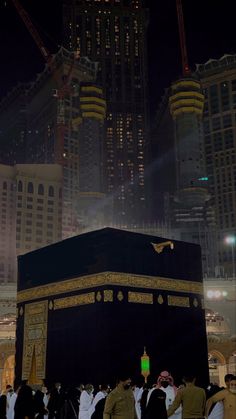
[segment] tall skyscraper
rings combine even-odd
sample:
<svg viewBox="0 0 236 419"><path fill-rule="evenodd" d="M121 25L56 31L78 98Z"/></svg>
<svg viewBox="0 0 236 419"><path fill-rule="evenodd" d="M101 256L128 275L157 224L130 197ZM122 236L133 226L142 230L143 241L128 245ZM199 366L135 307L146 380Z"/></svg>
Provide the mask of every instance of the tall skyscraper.
<svg viewBox="0 0 236 419"><path fill-rule="evenodd" d="M235 274L235 262L236 250L235 246L236 232L236 55L225 55L218 60L212 59L203 64L198 64L196 73L200 79L204 92L205 100L203 120L204 122L204 148L206 159L206 167L210 192L213 198L216 211L217 222L220 233L219 241L220 259L220 263L225 266L226 272L229 275ZM231 243L224 242L227 236L232 238Z"/></svg>
<svg viewBox="0 0 236 419"><path fill-rule="evenodd" d="M133 225L143 219L145 208L145 147L147 131L147 98L146 85L147 81L146 44L147 11L143 8L141 0L64 0L64 45L71 50L76 50L79 54L99 63L99 68L97 80L103 88L107 103L107 109L104 144L104 167L106 183L105 188L113 200L114 221L122 226Z"/></svg>

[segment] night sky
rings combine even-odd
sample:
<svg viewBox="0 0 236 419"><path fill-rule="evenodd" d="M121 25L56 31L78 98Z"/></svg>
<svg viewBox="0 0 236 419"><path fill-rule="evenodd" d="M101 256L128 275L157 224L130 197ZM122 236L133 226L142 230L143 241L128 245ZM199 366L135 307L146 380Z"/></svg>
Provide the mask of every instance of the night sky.
<svg viewBox="0 0 236 419"><path fill-rule="evenodd" d="M236 53L236 39L234 5L234 0L183 0L188 53L190 64L194 70L194 63L205 62L210 58L218 58L225 53ZM175 0L147 0L147 5L150 10L150 18L148 35L150 103L151 112L153 116L164 89L181 73L181 59L180 55ZM8 90L14 86L18 81L28 81L34 78L35 74L43 69L44 62L38 49L16 11L10 0L0 0L0 44L1 52L0 75L0 97L4 96ZM61 6L62 0L21 0L22 5L26 8L50 52L56 52L61 42Z"/></svg>

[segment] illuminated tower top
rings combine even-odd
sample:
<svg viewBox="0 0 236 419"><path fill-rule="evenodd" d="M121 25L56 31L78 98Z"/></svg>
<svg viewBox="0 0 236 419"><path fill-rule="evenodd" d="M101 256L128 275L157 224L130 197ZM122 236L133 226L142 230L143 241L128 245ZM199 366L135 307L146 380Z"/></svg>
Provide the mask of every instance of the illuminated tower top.
<svg viewBox="0 0 236 419"><path fill-rule="evenodd" d="M179 79L172 84L171 89L172 94L170 98L170 110L173 120L184 114L192 113L196 115L201 119L203 113L204 101L204 95L202 94L200 82L196 79L189 77L187 78Z"/></svg>
<svg viewBox="0 0 236 419"><path fill-rule="evenodd" d="M209 197L207 191L207 178L205 174L205 167L203 155L203 140L202 119L204 104L204 96L202 92L201 85L197 78L192 77L188 63L183 14L181 0L176 0L181 51L182 61L182 71L183 77L172 83L170 99L169 100L170 112L174 121L175 127L176 167L177 184L176 193L176 199L181 202L191 205L203 204Z"/></svg>
<svg viewBox="0 0 236 419"><path fill-rule="evenodd" d="M199 81L190 77L186 77L178 80L171 85L171 94L169 102L171 114L174 120L175 126L175 140L177 167L177 183L178 199L193 204L203 202L208 198L206 186L207 184L207 178L205 172L205 167L203 155L203 141L202 118L204 103L204 97L201 90L201 86Z"/></svg>

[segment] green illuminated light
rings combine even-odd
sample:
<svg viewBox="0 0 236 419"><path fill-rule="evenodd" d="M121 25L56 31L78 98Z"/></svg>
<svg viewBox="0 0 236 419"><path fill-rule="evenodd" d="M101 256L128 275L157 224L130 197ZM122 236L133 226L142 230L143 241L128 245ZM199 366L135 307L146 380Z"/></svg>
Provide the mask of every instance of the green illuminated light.
<svg viewBox="0 0 236 419"><path fill-rule="evenodd" d="M143 358L145 359L141 359L141 369L143 372L151 370L150 369L150 362L148 358Z"/></svg>
<svg viewBox="0 0 236 419"><path fill-rule="evenodd" d="M209 180L208 177L201 177L199 178L198 179L198 180L203 181L208 181Z"/></svg>

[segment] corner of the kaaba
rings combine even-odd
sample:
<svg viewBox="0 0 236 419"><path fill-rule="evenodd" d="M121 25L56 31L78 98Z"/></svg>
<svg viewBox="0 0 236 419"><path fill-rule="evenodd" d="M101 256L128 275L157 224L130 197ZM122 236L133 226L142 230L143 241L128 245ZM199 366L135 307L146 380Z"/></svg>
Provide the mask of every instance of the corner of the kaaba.
<svg viewBox="0 0 236 419"><path fill-rule="evenodd" d="M141 358L145 348L150 361L150 373L154 378L162 370L169 370L180 384L183 374L196 373L199 384L206 385L208 381L208 358L201 265L201 251L198 245L110 228L106 228L77 236L18 257L18 273L16 361L16 381L43 382L50 383L60 381L65 385L91 382L95 384L107 383L114 384L120 371L125 371L132 376L139 376L141 372Z"/></svg>

